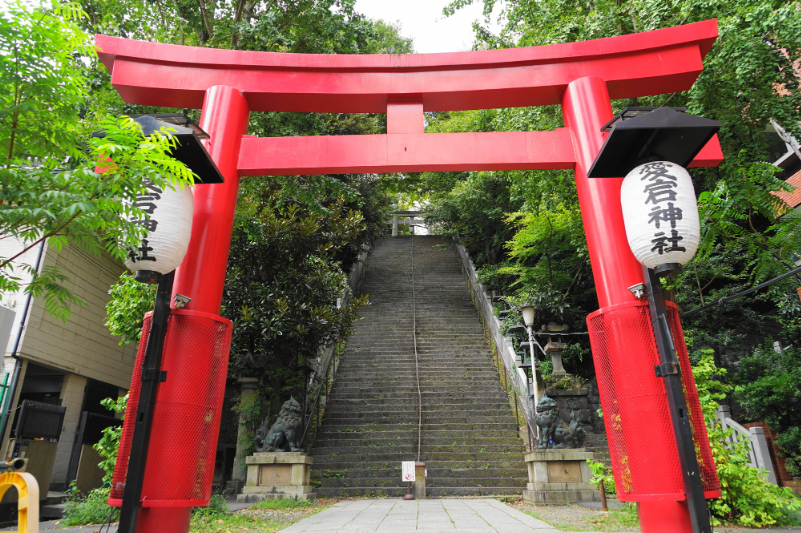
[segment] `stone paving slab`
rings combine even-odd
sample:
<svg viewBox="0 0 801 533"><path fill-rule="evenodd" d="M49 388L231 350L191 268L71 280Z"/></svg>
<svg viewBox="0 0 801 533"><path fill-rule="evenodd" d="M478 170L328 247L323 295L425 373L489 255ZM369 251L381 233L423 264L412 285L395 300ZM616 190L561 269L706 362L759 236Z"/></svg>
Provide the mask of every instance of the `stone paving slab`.
<svg viewBox="0 0 801 533"><path fill-rule="evenodd" d="M403 533L415 531L430 533L557 533L556 529L545 523L509 507L495 499L445 499L408 501L397 499L381 499L377 500L357 500L340 502L326 510L298 522L281 532L286 533Z"/></svg>

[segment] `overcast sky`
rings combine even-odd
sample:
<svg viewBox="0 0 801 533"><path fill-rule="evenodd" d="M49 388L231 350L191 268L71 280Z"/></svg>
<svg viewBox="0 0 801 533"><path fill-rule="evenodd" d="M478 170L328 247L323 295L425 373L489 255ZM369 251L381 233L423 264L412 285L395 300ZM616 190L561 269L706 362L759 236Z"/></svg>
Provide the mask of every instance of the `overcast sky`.
<svg viewBox="0 0 801 533"><path fill-rule="evenodd" d="M413 38L416 53L454 52L470 50L473 42L472 21L483 19L482 11L483 1L475 0L475 3L460 10L454 15L446 18L442 13L443 7L449 4L451 0L356 0L356 10L374 19L382 19L388 22L400 21L402 28L401 35Z"/></svg>

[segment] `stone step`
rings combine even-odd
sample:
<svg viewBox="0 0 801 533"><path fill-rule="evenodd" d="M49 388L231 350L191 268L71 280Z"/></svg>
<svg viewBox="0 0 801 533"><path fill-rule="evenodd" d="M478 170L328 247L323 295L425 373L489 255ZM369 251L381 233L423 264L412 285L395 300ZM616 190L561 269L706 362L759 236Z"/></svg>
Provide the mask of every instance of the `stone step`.
<svg viewBox="0 0 801 533"><path fill-rule="evenodd" d="M435 436L461 435L461 438L466 438L485 435L489 432L511 432L516 435L517 426L507 420L502 422L470 423L451 423L429 422L423 421L421 430L424 434ZM388 424L382 425L364 425L357 427L349 428L341 426L328 426L324 422L323 429L326 433L340 435L356 435L369 436L373 433L377 438L387 434L404 435L417 434L418 427L416 423L393 426ZM493 433L494 437L499 433Z"/></svg>
<svg viewBox="0 0 801 533"><path fill-rule="evenodd" d="M340 408L349 409L355 406L365 406L379 407L394 406L398 407L405 406L411 406L416 410L419 402L417 397L368 399L360 398L340 398L332 395L327 404L328 409ZM483 406L500 409L510 409L509 403L506 399L497 397L491 399L477 398L473 397L469 398L460 398L456 397L440 398L442 401L435 404L443 409L456 408L463 408L472 404L476 401L480 401ZM429 402L432 406L435 403Z"/></svg>
<svg viewBox="0 0 801 533"><path fill-rule="evenodd" d="M390 466L384 467L382 463L374 466L355 465L343 470L313 468L311 477L315 479L354 479L359 478L382 479L401 479L401 468L400 463L396 463L397 466ZM460 478L479 479L500 477L507 478L518 478L521 473L520 468L461 468L433 467L427 464L426 469L429 479Z"/></svg>
<svg viewBox="0 0 801 533"><path fill-rule="evenodd" d="M408 445L399 445L392 447L373 448L369 447L333 447L321 448L313 454L315 464L330 464L328 460L333 458L337 463L365 462L376 463L387 461L399 460L398 457L412 457L416 456L417 447L415 443ZM510 449L503 452L473 452L463 453L456 451L431 451L425 453L425 459L442 462L453 462L457 463L466 462L489 463L503 463L507 464L519 461L522 455L522 449Z"/></svg>
<svg viewBox="0 0 801 533"><path fill-rule="evenodd" d="M436 478L429 473L426 479L426 483L427 493L429 488L442 487L503 487L523 485L527 484L527 478L504 478L500 477L494 478ZM365 486L396 487L402 483L400 474L398 477L377 479L378 478L333 478L321 480L322 487L329 488L339 487L343 488Z"/></svg>
<svg viewBox="0 0 801 533"><path fill-rule="evenodd" d="M315 461L311 476L323 485L314 491L321 496L400 496L406 492L400 480L400 462L417 457L419 400L422 395L421 457L427 462L429 494L454 495L520 494L528 479L522 458L524 449L510 403L490 353L483 328L473 306L458 261L452 249L442 250L434 247L441 239L416 237L415 242L415 324L411 323L411 239L385 239L372 250L361 292L369 295L370 303L343 353L334 385L327 399L323 424L312 452ZM413 334L417 337L416 355Z"/></svg>
<svg viewBox="0 0 801 533"><path fill-rule="evenodd" d="M521 495L525 487L435 487L427 490L427 498L464 496L483 497L514 495ZM390 488L373 486L368 487L328 488L314 488L314 492L321 498L345 497L401 497L407 493L406 487Z"/></svg>
<svg viewBox="0 0 801 533"><path fill-rule="evenodd" d="M518 437L509 437L504 439L498 438L490 442L480 440L471 442L454 442L447 439L433 440L429 439L421 441L421 447L427 452L439 452L456 451L462 453L499 453L517 449L520 453L524 453L523 445ZM362 450L373 448L382 450L389 447L397 446L398 440L390 437L384 439L373 437L362 439L341 439L324 437L319 440L318 448L342 448L349 447Z"/></svg>
<svg viewBox="0 0 801 533"><path fill-rule="evenodd" d="M374 409L370 411L354 412L341 411L343 412L326 411L325 421L331 421L356 422L366 418L371 422L383 418L387 418L393 420L397 419L401 422L409 421L403 417L411 417L416 424L417 420L417 409L408 410L393 409L390 405L386 410L382 410ZM454 409L446 413L441 412L437 409L426 409L425 406L422 412L423 417L430 416L448 416L452 418L458 417L467 420L481 421L484 417L494 417L499 416L498 411L493 409Z"/></svg>
<svg viewBox="0 0 801 533"><path fill-rule="evenodd" d="M331 418L325 421L323 427L327 431L350 432L358 433L373 430L382 431L399 426L406 426L417 430L418 422L417 413L410 413L401 418L397 415L390 417L378 417L374 419L364 418ZM468 417L455 413L442 413L423 416L423 422L427 424L432 423L445 423L449 424L458 423L470 424L475 423L501 423L508 424L508 418L497 416ZM599 442L598 446L603 446Z"/></svg>

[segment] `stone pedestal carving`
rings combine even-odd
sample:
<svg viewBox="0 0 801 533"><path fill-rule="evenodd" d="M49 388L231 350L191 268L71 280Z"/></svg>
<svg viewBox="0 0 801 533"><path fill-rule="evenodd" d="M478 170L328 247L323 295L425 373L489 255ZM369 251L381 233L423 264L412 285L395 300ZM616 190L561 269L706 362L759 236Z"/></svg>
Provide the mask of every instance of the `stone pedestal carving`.
<svg viewBox="0 0 801 533"><path fill-rule="evenodd" d="M585 460L594 458L592 453L580 450L565 449L534 451L525 455L529 477L528 489L523 491L523 498L526 503L543 505L559 505L587 501L600 501L599 491L589 481L592 474Z"/></svg>
<svg viewBox="0 0 801 533"><path fill-rule="evenodd" d="M284 452L272 453L256 453L247 457L247 481L242 493L237 496L237 502L253 502L265 499L287 499L304 500L315 499L310 482L310 470L313 459L300 452Z"/></svg>

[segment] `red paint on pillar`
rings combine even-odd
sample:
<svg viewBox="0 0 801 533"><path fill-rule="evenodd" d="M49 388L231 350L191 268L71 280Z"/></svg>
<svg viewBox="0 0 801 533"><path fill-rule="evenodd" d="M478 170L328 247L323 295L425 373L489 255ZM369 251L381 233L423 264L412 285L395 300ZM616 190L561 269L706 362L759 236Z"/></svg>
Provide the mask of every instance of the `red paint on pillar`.
<svg viewBox="0 0 801 533"><path fill-rule="evenodd" d="M613 117L606 82L600 78L589 77L576 80L569 84L562 98L564 121L572 136L576 160L575 173L577 190L600 308L636 300L627 287L643 282L642 267L632 253L625 233L620 196L622 178L588 179L587 173L605 140L600 128Z"/></svg>
<svg viewBox="0 0 801 533"><path fill-rule="evenodd" d="M194 188L194 212L192 234L188 250L184 260L176 272L173 294L181 294L192 298L186 309L216 314L220 311L239 183L237 168L241 141L247 129L250 109L247 101L239 90L224 86L214 86L207 90L199 126L211 136L204 142L207 150L223 175L225 182L221 184L198 186ZM188 533L191 511L189 507L144 507L139 512L136 533ZM171 384L171 389L178 392L192 390L194 384L182 380ZM187 350L183 355L183 366L193 366L192 359L199 353ZM221 393L217 399L217 413L223 400ZM159 435L151 435L151 441L158 441ZM225 370L221 371L220 379L224 379ZM219 431L219 418L215 422Z"/></svg>
<svg viewBox="0 0 801 533"><path fill-rule="evenodd" d="M632 253L625 233L620 196L620 189L623 178L588 179L587 172L603 144L604 136L599 129L612 118L611 105L606 83L602 78L586 77L571 82L562 97L562 103L565 126L571 131L576 158L575 177L597 294L601 309L617 304L636 301L628 287L643 282L642 267ZM645 533L693 533L686 503L663 501L638 502L641 531ZM619 377L620 369L612 368L612 375ZM648 456L648 450L641 450L642 455ZM637 454L637 450L628 450L631 455Z"/></svg>
<svg viewBox="0 0 801 533"><path fill-rule="evenodd" d="M137 533L183 533L188 532L191 518L191 507L145 507L140 509L137 520Z"/></svg>
<svg viewBox="0 0 801 533"><path fill-rule="evenodd" d="M208 89L203 106L200 127L209 134L210 138L204 142L207 150L221 172L225 180L224 184L196 186L194 192L194 214L192 234L187 254L183 262L176 272L173 294L182 294L192 299L186 309L219 314L224 284L239 183L238 164L241 140L247 129L250 109L247 101L239 90L224 86L215 86Z"/></svg>
<svg viewBox="0 0 801 533"><path fill-rule="evenodd" d="M637 503L638 514L640 521L640 526L642 533L692 533L693 529L686 501L651 501Z"/></svg>

